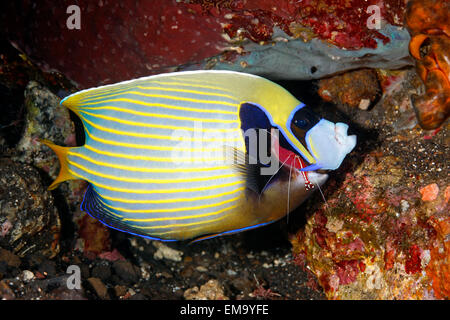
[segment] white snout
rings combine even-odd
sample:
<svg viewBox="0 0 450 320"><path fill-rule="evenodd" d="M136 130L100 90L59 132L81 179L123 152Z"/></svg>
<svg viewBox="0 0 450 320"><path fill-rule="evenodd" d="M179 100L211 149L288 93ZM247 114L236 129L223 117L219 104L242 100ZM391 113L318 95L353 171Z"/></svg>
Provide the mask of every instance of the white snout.
<svg viewBox="0 0 450 320"><path fill-rule="evenodd" d="M312 153L317 163L321 168L331 170L337 169L341 164L346 155L356 146L356 135L348 136L347 133L349 126L344 123L337 123L335 124L327 120L323 119L307 132L306 136L306 140L309 151Z"/></svg>
<svg viewBox="0 0 450 320"><path fill-rule="evenodd" d="M349 127L347 124L338 122L340 123L335 123L335 138L337 142L347 154L348 153L356 146L356 136L354 135L348 136L347 132Z"/></svg>

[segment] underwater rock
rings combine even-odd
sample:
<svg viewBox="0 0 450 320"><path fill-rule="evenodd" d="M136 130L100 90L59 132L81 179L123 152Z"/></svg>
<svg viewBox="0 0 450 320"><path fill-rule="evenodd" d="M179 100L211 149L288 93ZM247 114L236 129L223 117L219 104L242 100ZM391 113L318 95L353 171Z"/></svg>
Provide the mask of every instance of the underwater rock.
<svg viewBox="0 0 450 320"><path fill-rule="evenodd" d="M8 159L0 159L0 247L10 250L21 257L37 252L46 257L51 258L58 254L59 250L60 221L56 207L54 205L52 195L42 186L41 178L36 170L28 165L12 161Z"/></svg>
<svg viewBox="0 0 450 320"><path fill-rule="evenodd" d="M116 285L114 288L114 292L116 296L116 297L120 298L124 296L127 292L127 288L124 286L120 285Z"/></svg>
<svg viewBox="0 0 450 320"><path fill-rule="evenodd" d="M216 58L211 59L204 67L225 70L231 70L256 74L273 79L302 80L318 79L346 71L361 68L377 68L396 69L413 64L408 52L409 34L404 28L387 25L381 31L393 40L385 44L380 41L375 49L369 48L362 48L358 50L349 50L340 48L318 39L313 39L306 42L300 39L293 39L280 30L273 34L279 40L266 44L259 44L249 43L244 45L245 55L240 55L229 61L222 61Z"/></svg>
<svg viewBox="0 0 450 320"><path fill-rule="evenodd" d="M112 262L118 260L125 260L125 259L120 253L117 249L114 249L110 252L104 252L98 255L98 256L100 259L104 259Z"/></svg>
<svg viewBox="0 0 450 320"><path fill-rule="evenodd" d="M434 183L424 187L419 190L422 196L422 201L432 201L436 199L439 193L439 188L437 184L435 183Z"/></svg>
<svg viewBox="0 0 450 320"><path fill-rule="evenodd" d="M224 32L231 38L244 38L249 39L256 43L273 40L274 27L277 27L291 36L307 41L314 37L324 40L339 47L348 49L377 48L376 38L386 42L391 41L375 28L369 28L367 23L372 22L373 9L370 5L377 5L381 18L387 23L394 25L402 25L404 6L404 1L392 0L377 1L373 0L306 0L297 2L288 0L236 0L232 1L212 0L192 0L188 2L201 5L203 11L213 16L223 15L226 20L224 24Z"/></svg>
<svg viewBox="0 0 450 320"><path fill-rule="evenodd" d="M450 299L450 224L450 216L443 216L434 218L430 222L436 232L436 239L429 253L429 262L426 268L427 275L432 281L432 285L435 296L439 299ZM448 205L448 200L445 201Z"/></svg>
<svg viewBox="0 0 450 320"><path fill-rule="evenodd" d="M29 282L35 279L35 276L33 272L29 270L24 270L21 275L21 279L26 283L27 282Z"/></svg>
<svg viewBox="0 0 450 320"><path fill-rule="evenodd" d="M16 297L13 290L11 289L6 280L2 280L1 282L0 280L0 296L1 300L14 300Z"/></svg>
<svg viewBox="0 0 450 320"><path fill-rule="evenodd" d="M70 275L63 275L51 278L45 279L35 276L31 271L27 270L25 271L19 276L12 278L3 279L0 283L0 299L37 300L85 300L84 289L72 289L68 288L67 283ZM29 274L26 276L23 274Z"/></svg>
<svg viewBox="0 0 450 320"><path fill-rule="evenodd" d="M183 252L169 247L163 243L158 241L154 241L152 242L153 246L158 250L154 253L154 259L158 260L165 259L171 260L177 262L182 260L182 258Z"/></svg>
<svg viewBox="0 0 450 320"><path fill-rule="evenodd" d="M49 139L60 145L67 146L75 146L76 144L74 125L70 118L68 110L59 105L60 98L55 95L47 88L35 81L30 81L25 90L26 121L24 132L16 148L17 153L14 157L15 160L32 165L48 173L52 180L56 178L59 171L59 167L57 157L51 150L37 141L40 139ZM63 185L62 192L70 204L76 204L81 202L85 186L85 182L73 180Z"/></svg>
<svg viewBox="0 0 450 320"><path fill-rule="evenodd" d="M78 212L80 215L77 220L77 224L79 228L78 233L79 237L77 241L76 248L87 256L93 259L97 255L107 252L111 251L111 245L110 234L109 229L97 220L91 217L87 214Z"/></svg>
<svg viewBox="0 0 450 320"><path fill-rule="evenodd" d="M421 80L413 68L409 68L404 70L393 70L377 69L378 79L379 79L383 94L379 103L384 105L393 107L395 115L392 120L393 121L392 128L393 131L400 131L414 128L418 123L417 117L411 101L411 94L417 94L420 90ZM390 126L388 130L392 130Z"/></svg>
<svg viewBox="0 0 450 320"><path fill-rule="evenodd" d="M448 125L433 131L424 131L418 125L409 95L416 93L421 80L413 69L397 71L377 70L383 94L375 106L366 112L355 108L339 108L351 116L354 129L366 128L358 133L358 145L341 167L323 188L325 203L318 197L305 205L306 225L291 238L294 260L302 261L303 267L311 270L328 299L448 299L448 254L446 247L450 239L446 236L450 205L448 173L450 168L448 163L449 145Z"/></svg>
<svg viewBox="0 0 450 320"><path fill-rule="evenodd" d="M104 284L99 278L91 277L92 278L88 278L87 281L94 291L95 293L100 299L105 300L109 300L109 296L108 293L107 288Z"/></svg>
<svg viewBox="0 0 450 320"><path fill-rule="evenodd" d="M416 69L425 86L425 92L418 96L416 95L412 96L413 102L420 124L423 128L428 130L438 128L450 115L450 29L449 25L450 13L450 4L448 1L434 0L414 0L409 1L406 14L406 24L411 34L410 51L412 55L416 60Z"/></svg>
<svg viewBox="0 0 450 320"><path fill-rule="evenodd" d="M138 282L140 277L140 269L128 261L118 260L113 263L113 268L115 272L121 279L127 283L129 283L134 284Z"/></svg>
<svg viewBox="0 0 450 320"><path fill-rule="evenodd" d="M32 163L39 168L50 167L52 171L47 170L52 177L57 176L58 172L50 162L50 165L45 162L55 157L50 151L47 155L43 152L44 148L41 149L41 145L37 139L55 139L59 144L72 146L76 146L75 139L74 126L70 118L69 111L59 105L60 99L44 86L34 81L30 81L25 89L26 119L26 126L24 134L17 147L18 154L17 159L27 163ZM46 147L45 151L49 151Z"/></svg>
<svg viewBox="0 0 450 320"><path fill-rule="evenodd" d="M106 281L111 275L111 269L109 264L107 263L102 262L102 263L95 266L92 270L92 277L97 278L98 278L103 281Z"/></svg>
<svg viewBox="0 0 450 320"><path fill-rule="evenodd" d="M200 289L196 286L185 291L184 294L184 298L187 300L228 300L229 298L225 296L223 288L217 280L213 279L207 282L200 287Z"/></svg>
<svg viewBox="0 0 450 320"><path fill-rule="evenodd" d="M3 262L9 267L16 267L16 268L20 266L21 262L20 258L16 255L9 251L2 248L0 248L0 263Z"/></svg>
<svg viewBox="0 0 450 320"><path fill-rule="evenodd" d="M51 278L55 277L56 273L56 265L54 261L46 260L44 260L38 267L38 272L47 277Z"/></svg>
<svg viewBox="0 0 450 320"><path fill-rule="evenodd" d="M101 1L95 4L86 0L78 1L80 29L69 27L75 18L74 13L67 13L70 2L56 6L49 0L40 3L38 11L30 1L9 2L3 12L0 24L10 40L46 70L58 70L83 88L122 81L143 76L177 70L206 69L228 69L263 75L273 79L316 79L343 71L363 67L399 68L412 63L408 53L409 33L401 27L404 5L403 1L393 0L374 1L347 0L293 2L269 0L201 1L165 1L156 5L146 5L132 1L113 2ZM370 5L379 5L381 18L380 29L366 27L372 13L367 10Z"/></svg>
<svg viewBox="0 0 450 320"><path fill-rule="evenodd" d="M381 91L376 71L369 69L362 69L360 70L352 71L339 75L330 78L326 78L319 81L319 88L318 93L324 100L329 102L345 104L351 107L358 107L363 110L367 110L380 95Z"/></svg>

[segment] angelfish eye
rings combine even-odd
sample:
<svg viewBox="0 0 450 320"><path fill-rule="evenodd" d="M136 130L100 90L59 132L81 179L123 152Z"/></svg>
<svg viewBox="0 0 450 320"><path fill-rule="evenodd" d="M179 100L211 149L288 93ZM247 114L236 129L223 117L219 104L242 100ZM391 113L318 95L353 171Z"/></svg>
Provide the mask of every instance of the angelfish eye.
<svg viewBox="0 0 450 320"><path fill-rule="evenodd" d="M308 126L308 121L304 119L299 119L301 120L294 120L294 124L300 128L306 128L307 124Z"/></svg>
<svg viewBox="0 0 450 320"><path fill-rule="evenodd" d="M303 107L296 112L293 117L293 122L292 120L291 126L294 126L302 130L307 131L310 129L320 121L320 117L309 109L308 107Z"/></svg>

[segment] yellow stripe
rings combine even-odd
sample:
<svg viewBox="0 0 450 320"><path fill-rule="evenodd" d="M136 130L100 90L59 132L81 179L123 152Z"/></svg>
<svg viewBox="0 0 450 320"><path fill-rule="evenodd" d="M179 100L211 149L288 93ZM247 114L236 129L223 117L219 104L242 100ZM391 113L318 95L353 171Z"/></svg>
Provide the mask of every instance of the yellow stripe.
<svg viewBox="0 0 450 320"><path fill-rule="evenodd" d="M95 148L88 145L84 145L86 148L96 153L109 156L123 158L127 159L142 160L154 161L163 162L167 162L169 158L154 157L137 155L130 155L111 152L100 150ZM105 140L98 139L101 141L99 142L104 142ZM180 159L188 159L186 158L177 158ZM127 144L126 146L131 146ZM119 146L123 146L122 144ZM176 161L180 161L182 160L178 160Z"/></svg>
<svg viewBox="0 0 450 320"><path fill-rule="evenodd" d="M144 84L150 84L153 82L149 79L145 80L140 80L136 79L136 80L126 84L122 84L120 83L114 84L104 87L94 88L91 93L88 91L82 94L84 95L84 96L89 98L91 97L112 93L119 91L125 91L134 88L139 84L141 85Z"/></svg>
<svg viewBox="0 0 450 320"><path fill-rule="evenodd" d="M140 167L119 165L100 161L95 160L85 155L72 152L69 151L68 154L69 155L82 158L83 159L97 165L119 169L124 170L142 172L152 172L169 173L184 172L182 173L189 172L200 172L221 170L225 170L231 168L228 166L204 167L200 168L152 168Z"/></svg>
<svg viewBox="0 0 450 320"><path fill-rule="evenodd" d="M188 230L176 230L168 231L164 232L152 233L152 235L159 236L165 236L182 232L186 232L189 234L191 234L198 230L200 230L204 228L205 227L200 226L200 227L189 228ZM215 219L211 222L215 222L216 221ZM207 221L211 221L212 220L205 220ZM227 215L223 216L226 217L227 217Z"/></svg>
<svg viewBox="0 0 450 320"><path fill-rule="evenodd" d="M91 126L99 130L119 135L123 135L144 138L150 138L163 140L180 141L195 141L206 142L219 141L226 142L239 141L242 139L239 137L230 139L224 138L201 138L203 137L198 138L178 137L170 135L160 135L150 134L136 133L125 131L121 131L104 127L93 123L81 115L79 115L82 120L87 123ZM237 128L233 130L238 130Z"/></svg>
<svg viewBox="0 0 450 320"><path fill-rule="evenodd" d="M132 189L118 188L95 182L94 182L80 174L79 174L69 169L68 170L72 175L88 182L100 188L112 191L127 193L145 194L160 193L171 193L188 192L192 192L210 190L232 186L245 183L245 181L241 180L229 183L222 184L203 187L186 188L168 189L146 190Z"/></svg>
<svg viewBox="0 0 450 320"><path fill-rule="evenodd" d="M187 183L191 182L206 181L219 179L224 178L228 178L237 177L237 174L228 174L222 175L192 178L168 179L146 179L138 178L140 179L132 178L127 178L104 174L87 168L75 162L68 160L69 164L78 168L90 174L100 177L113 180L126 182L139 183L150 183L161 184L176 183L187 182Z"/></svg>
<svg viewBox="0 0 450 320"><path fill-rule="evenodd" d="M213 93L202 91L191 90L185 89L170 88L158 87L151 87L137 86L137 88L147 90L156 90L165 91L176 92L191 93L201 95L224 97L228 98L237 102L235 98L235 97L232 96L227 94Z"/></svg>
<svg viewBox="0 0 450 320"><path fill-rule="evenodd" d="M171 99L169 100L184 101L197 103L204 104L214 104L232 106L236 107L240 106L235 102L234 103L214 100L204 100L184 97L180 97L167 95L153 94L146 94L141 92L135 91L128 91L119 93L108 95L108 97L118 96L124 94L131 94L148 97L156 98ZM79 100L82 105L89 104L98 104L100 101L93 102L88 102L94 100L98 98L91 99L87 99L83 98ZM103 99L104 97L100 97ZM103 103L103 101L100 102Z"/></svg>
<svg viewBox="0 0 450 320"><path fill-rule="evenodd" d="M167 199L155 200L133 200L120 198L116 198L103 195L101 197L108 200L126 203L146 204L149 203L166 203L179 202L194 201L208 199L219 198L219 197L235 193L242 191L246 189L246 187L240 187L230 191L212 195L196 197L182 198Z"/></svg>
<svg viewBox="0 0 450 320"><path fill-rule="evenodd" d="M118 83L101 87L94 88L81 93L84 97L92 97L97 95L101 95L105 94L112 93L122 90L128 90L133 88L138 84L150 83L147 81L132 81L132 82L125 84Z"/></svg>
<svg viewBox="0 0 450 320"><path fill-rule="evenodd" d="M145 226L147 227L136 225L131 225L132 227L142 229L160 229L178 227L185 227L195 225L200 225L219 221L224 219L228 216L226 215L225 215L218 218L209 220L196 222L181 224L176 224L157 226ZM234 208L235 207L229 207L228 210L230 210ZM159 234L160 233L156 234L159 235Z"/></svg>
<svg viewBox="0 0 450 320"><path fill-rule="evenodd" d="M193 222L185 224L157 225L159 226L142 226L138 225L130 224L131 226L140 228L145 229L153 229L166 228L177 227L197 225L216 221L223 219L227 216L225 215L215 219L202 220L197 222ZM229 210L235 209L239 205L234 205L216 211L204 214L200 214L195 217L198 217L211 216L216 215ZM159 221L176 220L180 220L189 219L189 217L168 217L166 218L156 218L151 220L154 221ZM125 220L133 221L135 220L126 219Z"/></svg>
<svg viewBox="0 0 450 320"><path fill-rule="evenodd" d="M317 153L315 149L314 144L312 140L311 136L309 136L309 145L312 152L315 157L317 158Z"/></svg>
<svg viewBox="0 0 450 320"><path fill-rule="evenodd" d="M237 115L237 111L231 111L219 110L199 108L194 108L178 106L159 103L155 103L143 102L142 101L125 98L121 98L117 99L111 99L103 101L100 103L119 102L125 102L152 107L156 107L169 109L187 111L191 112L208 113L229 114L233 115ZM94 110L104 108L102 107L89 107L79 106L79 109L87 109ZM100 102L96 102L94 103L85 103L82 105L96 105Z"/></svg>
<svg viewBox="0 0 450 320"><path fill-rule="evenodd" d="M214 86L207 85L203 84L192 83L192 84L186 82L182 82L170 81L171 82L159 81L156 80L151 82L167 85L171 85L184 86L193 87L204 88L208 89L219 90L223 92L227 92L232 93L234 92L225 88Z"/></svg>
<svg viewBox="0 0 450 320"><path fill-rule="evenodd" d="M88 112L79 110L80 112L94 117L112 121L125 124L136 126L146 127L167 129L178 130L197 131L206 132L229 132L240 128L237 127L235 128L220 129L212 128L204 128L198 129L190 127L153 124L124 120L99 114L95 114ZM92 110L104 109L111 110L143 116L150 117L154 117L154 114L150 113L145 113L109 106L108 107L92 108L83 108L83 110L89 109ZM208 119L205 119L199 118L194 121L209 122L213 122L234 123L238 124L240 122L236 120ZM167 115L162 117L167 118Z"/></svg>
<svg viewBox="0 0 450 320"><path fill-rule="evenodd" d="M131 89L135 87L135 84L130 85L115 87L117 88L111 88L99 90L93 89L93 92L91 93L88 92L80 93L80 95L83 99L98 98L101 96L106 96L112 93L123 92L124 92Z"/></svg>
<svg viewBox="0 0 450 320"><path fill-rule="evenodd" d="M282 130L284 134L286 134L288 141L289 141L300 150L300 154L311 164L316 163L316 161L311 155L308 151L298 139L289 131L284 127L282 127Z"/></svg>
<svg viewBox="0 0 450 320"><path fill-rule="evenodd" d="M89 138L102 143L117 146L134 148L139 149L153 150L168 151L205 151L203 152L212 151L216 151L223 150L223 147L213 148L189 148L175 147L155 146L149 145L133 144L125 143L102 139L95 136L90 133L85 126L85 130ZM100 154L115 156L125 158L131 159L146 160L152 160L152 157L140 156L127 155L109 152L98 150L86 144L83 146L89 149Z"/></svg>
<svg viewBox="0 0 450 320"><path fill-rule="evenodd" d="M111 85L107 87L101 87L92 89L92 93L88 91L82 94L86 97L91 97L98 96L123 90L127 90L136 87L137 84L152 84L157 83L165 85L169 85L188 86L208 89L219 90L219 91L233 93L233 91L221 87L215 86L205 85L203 80L188 79L191 82L195 82L194 84L190 84L186 82L166 81L162 81L150 79L144 80L137 80L127 84L120 84Z"/></svg>
<svg viewBox="0 0 450 320"><path fill-rule="evenodd" d="M118 102L122 102L120 101L127 102L137 104L145 106L169 109L186 111L193 112L207 113L211 113L228 114L237 115L236 111L227 111L223 110L205 109L195 108L183 107L166 104L160 103L142 102L142 101L125 98L118 99L111 99L103 101L100 103ZM80 106L79 109L88 109L93 110L100 109L103 107L92 107L92 108ZM93 103L86 103L83 105L95 105L99 103L97 102Z"/></svg>
<svg viewBox="0 0 450 320"><path fill-rule="evenodd" d="M134 210L125 208L117 207L107 204L102 201L104 205L114 210L130 213L151 213L174 212L179 212L184 211L199 210L218 206L239 200L243 195L239 195L231 199L228 199L218 203L188 207L167 208L163 209L150 209L146 210L144 209ZM152 218L146 219L138 218L140 219L134 218L125 218L124 221L138 221L145 222L160 221L161 218ZM197 218L203 215L190 215L188 216L182 216L186 219ZM162 220L170 220L179 219L179 217L166 217Z"/></svg>

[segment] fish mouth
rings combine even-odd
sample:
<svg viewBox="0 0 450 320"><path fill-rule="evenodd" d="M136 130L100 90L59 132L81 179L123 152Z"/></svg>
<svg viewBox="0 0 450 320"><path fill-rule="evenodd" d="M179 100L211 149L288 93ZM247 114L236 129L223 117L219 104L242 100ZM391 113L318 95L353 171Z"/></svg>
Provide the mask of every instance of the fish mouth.
<svg viewBox="0 0 450 320"><path fill-rule="evenodd" d="M356 145L357 138L356 135L348 135L349 125L340 122L334 123L322 118L322 120L307 132L306 140L308 149L316 160L315 164L311 166L310 170L316 170L320 169L329 170L335 170L339 167L347 154L351 152Z"/></svg>
<svg viewBox="0 0 450 320"><path fill-rule="evenodd" d="M348 152L347 153L351 151L356 145L356 135L348 135L348 131L349 127L347 124L338 122L340 123L335 123L334 130L334 137L338 145L343 149L348 150Z"/></svg>

